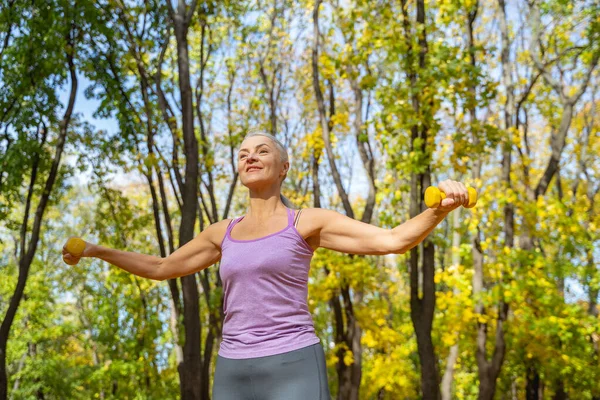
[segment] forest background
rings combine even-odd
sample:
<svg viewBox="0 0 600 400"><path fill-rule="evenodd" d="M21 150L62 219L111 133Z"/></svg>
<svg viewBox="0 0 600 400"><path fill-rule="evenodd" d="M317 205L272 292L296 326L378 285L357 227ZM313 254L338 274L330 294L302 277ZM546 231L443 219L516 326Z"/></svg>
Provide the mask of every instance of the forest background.
<svg viewBox="0 0 600 400"><path fill-rule="evenodd" d="M0 19L0 399L209 399L223 316L218 264L189 277L161 282L139 278L93 258L72 267L61 262L61 249L70 235L115 248L165 257L214 222L244 214L247 194L236 176L236 150L245 134L254 129L272 133L289 146L292 167L282 191L298 207L324 207L381 227L392 228L423 211L423 189L449 177L477 188L480 197L476 208L454 210L421 245L401 256L355 256L319 249L313 258L309 286L309 306L326 353L331 393L338 400L377 399L600 399L598 293L600 289L600 109L599 104L600 10L597 1L539 0L420 0L272 1L1 0Z"/></svg>

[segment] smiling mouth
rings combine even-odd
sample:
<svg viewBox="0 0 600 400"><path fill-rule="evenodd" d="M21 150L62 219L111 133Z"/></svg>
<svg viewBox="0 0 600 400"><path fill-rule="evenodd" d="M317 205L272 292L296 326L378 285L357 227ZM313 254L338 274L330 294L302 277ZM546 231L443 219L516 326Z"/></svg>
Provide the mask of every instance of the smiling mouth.
<svg viewBox="0 0 600 400"><path fill-rule="evenodd" d="M250 172L260 170L261 168L256 167L252 167L248 169L247 168L247 172Z"/></svg>

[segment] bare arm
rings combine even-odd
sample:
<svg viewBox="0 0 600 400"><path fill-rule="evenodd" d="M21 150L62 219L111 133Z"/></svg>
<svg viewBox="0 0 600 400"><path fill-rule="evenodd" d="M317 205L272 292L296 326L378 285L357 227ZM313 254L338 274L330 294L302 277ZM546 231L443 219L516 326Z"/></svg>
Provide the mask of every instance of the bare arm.
<svg viewBox="0 0 600 400"><path fill-rule="evenodd" d="M226 230L229 220L224 220L209 226L192 240L165 258L109 248L87 242L82 257L96 257L126 271L145 278L161 281L191 274L206 268L220 260L221 254L220 245ZM63 255L68 259L73 258L63 247Z"/></svg>
<svg viewBox="0 0 600 400"><path fill-rule="evenodd" d="M392 229L382 228L355 220L336 211L314 208L305 210L307 217L302 223L312 225L312 234L318 238L318 246L344 253L366 255L402 254L419 244L445 217L449 212L429 209L415 217Z"/></svg>
<svg viewBox="0 0 600 400"><path fill-rule="evenodd" d="M117 267L136 275L146 278L157 280L162 280L160 277L160 268L164 259L160 257L125 251L110 248L86 242L86 249L82 257L95 257L103 260Z"/></svg>
<svg viewBox="0 0 600 400"><path fill-rule="evenodd" d="M441 211L434 209L426 209L425 211L391 230L392 236L392 246L390 253L402 254L406 252L421 243L442 220L448 215L448 211Z"/></svg>
<svg viewBox="0 0 600 400"><path fill-rule="evenodd" d="M219 261L221 257L221 244L230 220L224 220L209 226L192 240L181 247L164 259L159 268L159 272L160 280L170 279L191 274L205 269Z"/></svg>
<svg viewBox="0 0 600 400"><path fill-rule="evenodd" d="M309 226L305 228L318 246L346 253L366 255L403 254L423 241L429 234L448 214L452 210L462 205L468 204L468 193L466 187L458 182L450 181L444 181L440 186L448 197L444 199L437 209L427 209L420 214L392 229L386 229L358 221L332 210L320 209L316 208L307 210L308 217L306 222Z"/></svg>

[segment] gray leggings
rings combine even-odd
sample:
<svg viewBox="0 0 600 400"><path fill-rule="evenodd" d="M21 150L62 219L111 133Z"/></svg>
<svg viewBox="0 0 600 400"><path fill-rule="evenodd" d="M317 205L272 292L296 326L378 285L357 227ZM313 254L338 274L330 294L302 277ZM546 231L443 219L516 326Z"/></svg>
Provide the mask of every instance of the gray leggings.
<svg viewBox="0 0 600 400"><path fill-rule="evenodd" d="M330 400L324 352L321 343L285 353L263 357L244 359L230 359L218 356L216 363L216 370L214 378L213 395L213 400Z"/></svg>

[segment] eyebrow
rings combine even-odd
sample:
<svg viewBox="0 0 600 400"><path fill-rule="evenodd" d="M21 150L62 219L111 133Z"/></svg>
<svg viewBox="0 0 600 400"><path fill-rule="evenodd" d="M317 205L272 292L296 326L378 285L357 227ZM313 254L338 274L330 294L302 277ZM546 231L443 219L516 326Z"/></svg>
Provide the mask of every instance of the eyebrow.
<svg viewBox="0 0 600 400"><path fill-rule="evenodd" d="M259 147L264 145L265 146L269 147L266 143L262 143L260 144L256 146L255 145L255 149L259 148ZM242 150L241 148L239 152L245 151L249 151L248 149L244 148Z"/></svg>

